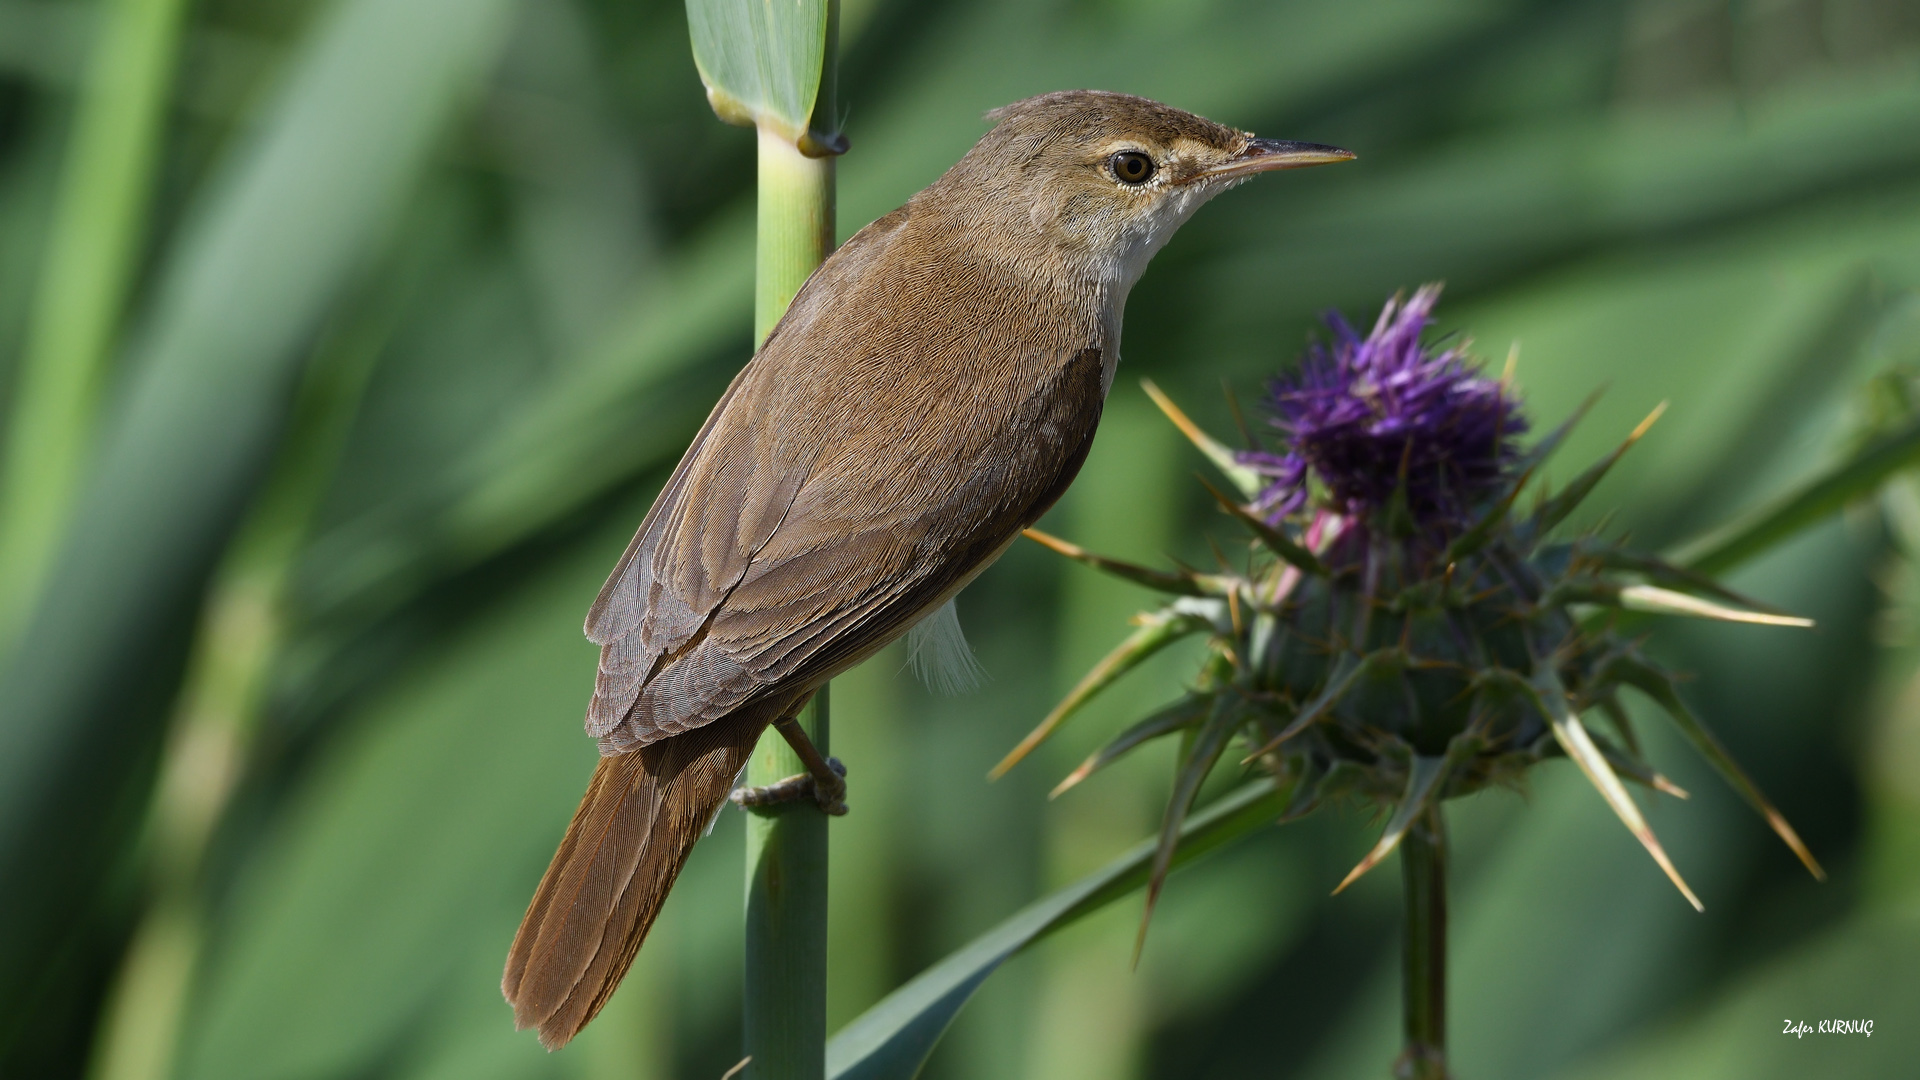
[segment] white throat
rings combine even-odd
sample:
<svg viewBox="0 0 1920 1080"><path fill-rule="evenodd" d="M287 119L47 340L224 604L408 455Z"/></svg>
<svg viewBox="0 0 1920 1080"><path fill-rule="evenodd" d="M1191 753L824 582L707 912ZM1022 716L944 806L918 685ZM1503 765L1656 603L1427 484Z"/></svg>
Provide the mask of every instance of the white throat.
<svg viewBox="0 0 1920 1080"><path fill-rule="evenodd" d="M1101 325L1104 336L1102 383L1103 395L1109 392L1119 363L1124 306L1132 288L1142 275L1150 261L1203 203L1225 188L1198 184L1172 191L1145 220L1134 220L1118 230L1105 246L1105 255L1095 261L1094 275L1101 294Z"/></svg>

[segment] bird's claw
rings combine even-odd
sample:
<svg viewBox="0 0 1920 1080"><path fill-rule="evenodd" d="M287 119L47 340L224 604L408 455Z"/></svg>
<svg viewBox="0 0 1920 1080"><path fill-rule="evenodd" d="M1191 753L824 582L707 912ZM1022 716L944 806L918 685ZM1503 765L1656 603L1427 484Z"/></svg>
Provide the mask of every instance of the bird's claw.
<svg viewBox="0 0 1920 1080"><path fill-rule="evenodd" d="M831 774L820 778L808 772L788 777L769 785L737 788L728 797L737 805L749 809L770 807L810 799L825 813L831 816L843 816L849 811L845 801L846 785L845 781L846 767L836 758L826 758Z"/></svg>
<svg viewBox="0 0 1920 1080"><path fill-rule="evenodd" d="M822 812L832 816L843 816L849 811L845 799L847 787L845 779L846 767L836 758L829 757L825 760L831 772L831 776L811 777L811 793Z"/></svg>

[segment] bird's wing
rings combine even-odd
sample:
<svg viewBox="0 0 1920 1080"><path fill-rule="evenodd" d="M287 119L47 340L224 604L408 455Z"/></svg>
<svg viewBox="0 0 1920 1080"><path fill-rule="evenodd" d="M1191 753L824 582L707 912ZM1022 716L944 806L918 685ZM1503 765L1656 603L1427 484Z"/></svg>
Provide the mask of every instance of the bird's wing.
<svg viewBox="0 0 1920 1080"><path fill-rule="evenodd" d="M648 632L633 637L648 618L654 573L653 564L666 536L677 534L683 521L686 486L710 466L723 470L732 448L722 448L718 467L709 458L708 445L738 395L764 373L769 359L787 348L796 335L786 329L825 285L832 285L872 264L908 217L904 207L868 224L831 256L796 296L788 313L753 360L730 383L658 496L588 613L584 628L588 639L605 647L625 641L629 648L655 651L679 647L704 615L691 620L682 612L677 620L662 612L651 621ZM599 710L597 695L595 712L590 713L588 727L593 730ZM698 597L681 597L688 604L698 603ZM603 652L603 682L607 658Z"/></svg>
<svg viewBox="0 0 1920 1080"><path fill-rule="evenodd" d="M589 635L602 644L600 671L586 726L608 752L619 752L711 722L775 688L809 687L883 646L972 577L1059 496L1084 459L1102 402L1100 350L1092 347L1021 358L963 334L946 340L973 359L955 363L948 347L934 364L844 365L829 377L808 350L767 350L738 378L656 503L588 618ZM965 414L931 424L932 412L956 408Z"/></svg>
<svg viewBox="0 0 1920 1080"><path fill-rule="evenodd" d="M602 647L595 692L585 721L588 734L601 739L619 726L636 703L640 689L665 656L684 649L707 623L722 595L738 581L756 548L740 531L770 533L765 522L744 523L742 513L721 521L734 502L705 506L721 485L752 491L756 480L766 481L765 493L784 493L790 499L805 474L803 462L786 461L762 476L763 454L741 451L741 432L765 406L770 372L797 337L787 328L822 289L869 265L907 218L904 207L866 226L830 257L803 288L758 355L734 378L669 478L590 609L584 626L587 638ZM689 565L686 558L696 549L702 557ZM690 527L686 516L691 505L697 518ZM766 500L755 503L764 512Z"/></svg>

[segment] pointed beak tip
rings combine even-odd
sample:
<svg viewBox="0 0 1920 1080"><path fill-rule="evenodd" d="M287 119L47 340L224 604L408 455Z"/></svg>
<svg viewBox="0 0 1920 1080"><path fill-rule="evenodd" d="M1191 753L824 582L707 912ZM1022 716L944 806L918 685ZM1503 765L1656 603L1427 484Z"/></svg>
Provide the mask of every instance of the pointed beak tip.
<svg viewBox="0 0 1920 1080"><path fill-rule="evenodd" d="M1328 145L1293 141L1253 138L1237 153L1225 162L1199 175L1215 179L1238 178L1262 172L1313 167L1355 160L1357 155L1345 149Z"/></svg>
<svg viewBox="0 0 1920 1080"><path fill-rule="evenodd" d="M1357 155L1346 149L1329 145L1294 141L1259 139L1251 139L1238 158L1246 163L1259 162L1274 168L1292 168L1337 163L1356 159Z"/></svg>

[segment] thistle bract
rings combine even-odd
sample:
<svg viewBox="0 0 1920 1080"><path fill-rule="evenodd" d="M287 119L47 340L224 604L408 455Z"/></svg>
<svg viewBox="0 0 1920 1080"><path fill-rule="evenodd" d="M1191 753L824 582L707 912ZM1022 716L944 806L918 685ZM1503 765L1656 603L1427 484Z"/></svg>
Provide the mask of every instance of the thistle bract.
<svg viewBox="0 0 1920 1080"><path fill-rule="evenodd" d="M1258 765L1291 789L1290 817L1341 795L1376 803L1388 812L1383 836L1347 878L1350 882L1392 851L1415 820L1445 799L1515 780L1547 757L1569 756L1685 896L1699 907L1622 782L1678 793L1643 757L1621 697L1629 688L1652 698L1817 876L1822 872L1798 837L1676 694L1672 679L1617 628L1620 609L1785 625L1806 625L1733 594L1702 575L1595 535L1559 536L1555 530L1655 417L1558 492L1541 492L1523 512L1517 497L1575 420L1521 449L1526 423L1507 383L1485 376L1460 344L1423 344L1437 286L1389 303L1364 339L1335 317L1332 341L1310 351L1297 375L1275 383L1269 407L1285 443L1275 452L1228 453L1150 387L1157 400L1241 488L1238 498L1214 492L1254 537L1246 564L1212 573L1155 570L1107 560L1049 536L1031 535L1069 556L1178 596L1136 620L1140 626L1000 766L1010 766L1089 698L1156 650L1190 633L1209 636L1210 656L1190 693L1121 734L1060 784L1063 790L1137 745L1166 734L1185 734L1148 902L1149 913L1185 817L1206 775L1224 758Z"/></svg>

